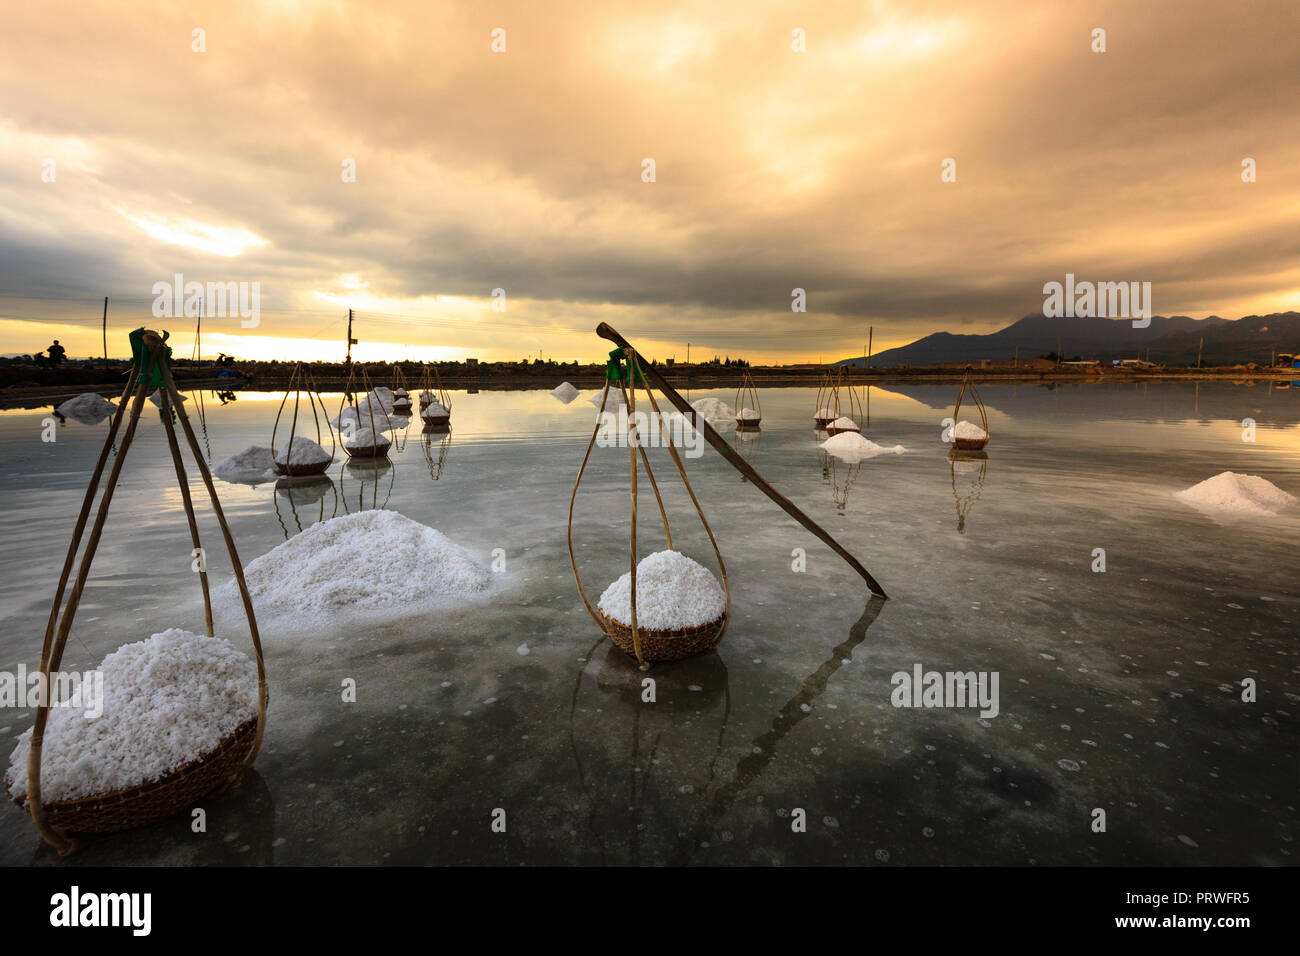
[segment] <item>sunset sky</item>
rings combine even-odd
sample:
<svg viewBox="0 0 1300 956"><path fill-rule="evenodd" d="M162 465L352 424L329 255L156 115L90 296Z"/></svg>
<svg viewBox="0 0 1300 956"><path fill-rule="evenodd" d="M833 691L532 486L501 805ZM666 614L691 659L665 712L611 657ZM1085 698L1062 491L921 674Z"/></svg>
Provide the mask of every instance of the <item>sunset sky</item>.
<svg viewBox="0 0 1300 956"><path fill-rule="evenodd" d="M590 330L604 319L655 356L731 354L774 363L861 355L871 325L878 351L938 330L988 332L1043 307L1042 284L1065 277L1152 283L1155 313L1228 316L1300 308L1300 3L1199 0L1144 2L825 2L427 2L7 3L0 61L0 353L31 352L59 337L73 357L99 353L102 297L109 296L110 353L125 354L127 330L143 324L170 328L178 354L190 355L194 320L153 318L153 285L163 280L260 283L260 324L243 329L237 316L204 321L204 350L253 358L341 359L348 306L357 309L360 358L596 359L606 347ZM807 314L790 311L793 288L806 289ZM1256 160L1257 183L1242 182L1243 159ZM1106 30L1106 53L1092 53L1094 28ZM956 183L940 180L946 158L955 159ZM493 311L494 288L505 289L505 312ZM356 182L343 182L344 161L355 160ZM655 182L643 182L644 159L654 159ZM504 31L505 53L491 49L496 28Z"/></svg>

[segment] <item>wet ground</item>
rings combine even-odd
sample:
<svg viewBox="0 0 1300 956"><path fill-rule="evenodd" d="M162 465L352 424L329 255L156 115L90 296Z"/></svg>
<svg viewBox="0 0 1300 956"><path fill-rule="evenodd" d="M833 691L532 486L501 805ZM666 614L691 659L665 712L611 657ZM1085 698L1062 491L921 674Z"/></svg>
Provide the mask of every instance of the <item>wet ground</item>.
<svg viewBox="0 0 1300 956"><path fill-rule="evenodd" d="M1218 522L1172 499L1172 493L1225 470L1257 474L1300 496L1300 387L1167 384L986 388L992 439L986 462L951 463L940 436L953 388L872 389L869 438L908 450L850 465L820 454L811 426L812 389L764 389L762 437L737 443L756 468L860 558L891 595L871 603L859 577L711 451L686 465L723 552L732 589L733 620L717 654L652 669L657 701L642 702L643 676L596 629L576 596L565 540L569 495L593 417L583 398L565 407L543 392L456 393L450 436L400 432L389 469L335 464L325 480L288 488L218 484L245 563L317 520L370 507L389 507L444 532L488 562L503 548L506 568L494 597L395 620L308 627L290 617L261 618L272 697L266 743L254 772L236 792L207 800L208 833L192 834L187 817L111 838L60 862L17 807L0 808L0 862L11 865L84 863L475 864L1289 864L1295 862L1297 763L1297 508L1279 518ZM141 425L67 653L66 668L89 667L119 645L173 626L202 627L198 587L188 563L190 545L162 429L154 412ZM105 426L58 425L56 442L42 442L42 411L0 412L0 524L7 546L0 560L0 669L35 666L58 570ZM574 534L584 583L597 593L626 568L627 454L598 448L580 495ZM280 396L245 394L223 407L206 391L187 405L214 461L268 439ZM997 672L1000 710L892 707L892 674L922 670ZM709 564L709 545L661 452L655 461L679 548ZM203 517L214 580L229 578L212 518ZM6 742L30 726L30 711L0 709L0 734ZM663 547L653 506L642 499L642 547ZM219 602L218 632L246 648L237 613ZM342 703L340 682L357 680L358 702ZM1246 677L1258 687L1254 703L1241 700ZM493 831L494 811L504 811L505 833Z"/></svg>

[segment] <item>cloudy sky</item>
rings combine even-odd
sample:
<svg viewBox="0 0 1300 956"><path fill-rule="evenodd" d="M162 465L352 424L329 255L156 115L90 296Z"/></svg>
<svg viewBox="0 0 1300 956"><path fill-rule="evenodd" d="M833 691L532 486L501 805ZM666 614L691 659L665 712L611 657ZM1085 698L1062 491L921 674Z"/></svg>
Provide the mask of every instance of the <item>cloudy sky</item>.
<svg viewBox="0 0 1300 956"><path fill-rule="evenodd" d="M347 307L357 308L361 357L597 358L605 350L590 330L604 319L656 356L739 354L765 362L815 361L862 353L869 325L881 350L937 330L988 332L1043 306L1042 284L1065 277L1152 281L1155 312L1204 316L1300 309L1300 3L1279 2L785 2L322 2L7 2L0 71L0 352L36 351L58 336L75 356L99 352L102 297L109 296L110 352L125 352L125 331L143 323L170 328L179 353L190 354L193 319L154 319L155 282L258 282L259 324L209 314L203 347L249 357L342 358ZM791 312L792 289L806 289L807 313ZM1257 182L1241 181L1246 158L1256 161ZM1105 53L1093 53L1095 28L1105 29ZM944 160L955 160L956 182L941 179ZM504 311L494 311L492 289L504 289Z"/></svg>

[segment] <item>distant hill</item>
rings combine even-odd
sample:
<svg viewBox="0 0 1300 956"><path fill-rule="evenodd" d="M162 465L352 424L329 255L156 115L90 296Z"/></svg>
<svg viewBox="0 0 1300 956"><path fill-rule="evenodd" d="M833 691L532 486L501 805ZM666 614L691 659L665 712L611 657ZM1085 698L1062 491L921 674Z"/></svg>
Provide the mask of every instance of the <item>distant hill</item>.
<svg viewBox="0 0 1300 956"><path fill-rule="evenodd" d="M1027 316L996 332L982 335L935 333L902 347L884 351L872 357L871 366L880 368L1014 358L1018 347L1020 358L1032 358L1056 352L1059 340L1064 357L1104 360L1145 357L1149 348L1152 362L1170 365L1196 365L1198 342L1204 337L1203 365L1227 365L1269 362L1271 351L1300 353L1300 313L1292 311L1261 316L1251 315L1234 321L1215 316L1199 320L1184 316L1153 316L1149 328L1136 329L1128 319L1084 318L1049 318L1040 314ZM860 355L834 364L862 367L866 363Z"/></svg>

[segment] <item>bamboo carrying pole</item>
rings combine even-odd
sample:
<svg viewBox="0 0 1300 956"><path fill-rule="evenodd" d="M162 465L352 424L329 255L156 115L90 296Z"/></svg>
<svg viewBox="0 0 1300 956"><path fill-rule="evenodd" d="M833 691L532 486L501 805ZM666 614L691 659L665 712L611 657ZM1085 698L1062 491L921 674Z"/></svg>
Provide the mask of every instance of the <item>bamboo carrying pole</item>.
<svg viewBox="0 0 1300 956"><path fill-rule="evenodd" d="M641 363L642 367L671 404L686 417L688 422L705 437L706 441L734 467L749 479L751 483L849 564L865 581L872 593L887 599L885 591L860 562L812 519L774 488L719 435L664 378L651 363ZM596 329L598 335L628 350L631 355L640 357L634 347L614 329L603 321Z"/></svg>

